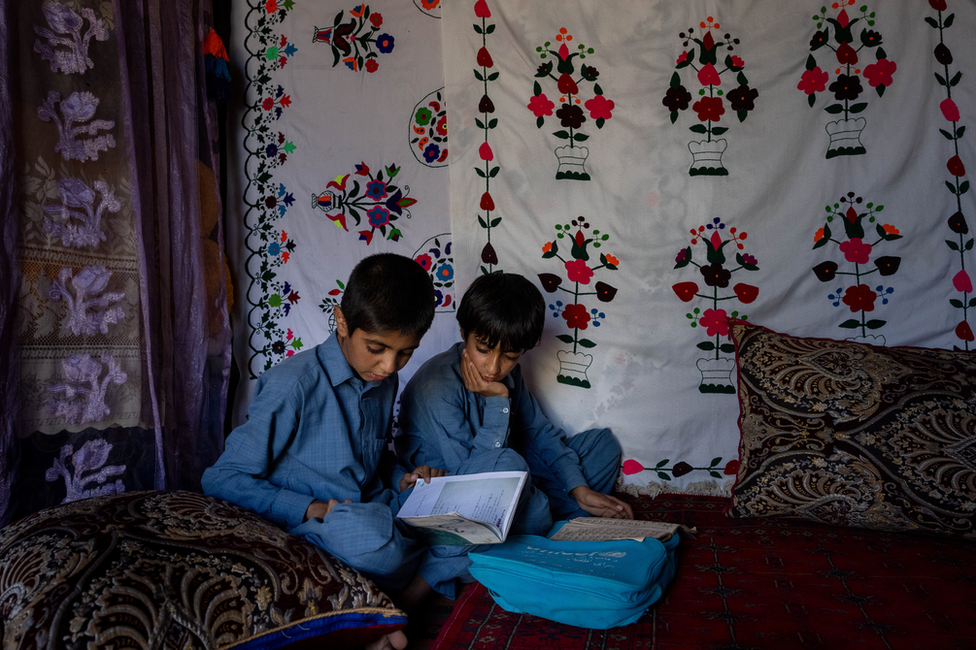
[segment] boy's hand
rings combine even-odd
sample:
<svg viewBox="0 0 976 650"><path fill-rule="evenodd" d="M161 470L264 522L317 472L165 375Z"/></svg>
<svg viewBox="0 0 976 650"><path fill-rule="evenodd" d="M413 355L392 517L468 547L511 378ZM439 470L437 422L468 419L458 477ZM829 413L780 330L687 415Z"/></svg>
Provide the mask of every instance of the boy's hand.
<svg viewBox="0 0 976 650"><path fill-rule="evenodd" d="M447 475L447 471L443 469L432 468L427 465L416 467L413 472L405 475L401 478L399 486L401 492L414 487L419 479L423 479L428 484L431 478Z"/></svg>
<svg viewBox="0 0 976 650"><path fill-rule="evenodd" d="M468 355L466 350L462 350L461 368L462 378L466 388L470 391L483 395L486 397L496 396L509 397L509 392L505 384L499 381L491 382L486 382Z"/></svg>
<svg viewBox="0 0 976 650"><path fill-rule="evenodd" d="M578 486L569 493L577 502L581 508L592 515L605 518L628 519L634 518L630 505L612 496L597 492L586 486Z"/></svg>
<svg viewBox="0 0 976 650"><path fill-rule="evenodd" d="M321 518L330 513L333 507L341 502L333 498L327 502L316 499L307 508L303 521L307 521L311 518L316 517ZM346 499L341 503L352 503L352 499Z"/></svg>

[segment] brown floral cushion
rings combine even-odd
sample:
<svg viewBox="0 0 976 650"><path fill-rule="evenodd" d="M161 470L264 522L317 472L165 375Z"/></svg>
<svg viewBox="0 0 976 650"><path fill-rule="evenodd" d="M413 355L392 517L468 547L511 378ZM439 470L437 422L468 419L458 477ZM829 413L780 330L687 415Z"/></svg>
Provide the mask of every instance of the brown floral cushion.
<svg viewBox="0 0 976 650"><path fill-rule="evenodd" d="M906 347L879 347L852 342L787 336L741 321L732 321L731 333L736 349L740 406L740 464L728 515L735 517L797 517L831 524L895 531L924 531L976 538L976 352Z"/></svg>
<svg viewBox="0 0 976 650"><path fill-rule="evenodd" d="M407 620L383 592L358 573L302 539L289 535L256 515L221 500L193 493L176 491L128 493L87 499L44 510L0 530L0 626L4 647L15 648L236 648L280 648L296 642L311 647L357 647L403 626Z"/></svg>

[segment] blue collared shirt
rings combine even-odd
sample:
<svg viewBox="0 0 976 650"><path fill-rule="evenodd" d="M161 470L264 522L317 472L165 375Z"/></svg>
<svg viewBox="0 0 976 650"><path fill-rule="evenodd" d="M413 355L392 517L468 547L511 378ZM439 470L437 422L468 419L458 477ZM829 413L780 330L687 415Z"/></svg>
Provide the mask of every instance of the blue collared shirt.
<svg viewBox="0 0 976 650"><path fill-rule="evenodd" d="M379 382L365 382L354 375L334 335L320 345L297 354L263 373L258 379L255 395L248 409L248 421L235 429L227 438L224 452L213 466L205 471L202 478L203 492L238 504L290 529L302 523L307 507L315 500L389 501L387 485L397 486L404 473L387 450L391 429L391 418L398 382L395 374Z"/></svg>
<svg viewBox="0 0 976 650"><path fill-rule="evenodd" d="M587 485L576 453L564 443L567 434L550 422L525 386L519 364L503 381L509 390L509 397L486 397L468 390L463 383L460 364L464 343L459 343L426 361L408 383L401 397L400 425L402 433L397 439L398 455L408 464L425 464L455 472L462 462L478 454L504 447L510 447L524 456L531 469L535 458L545 464L559 480L567 492L578 486Z"/></svg>

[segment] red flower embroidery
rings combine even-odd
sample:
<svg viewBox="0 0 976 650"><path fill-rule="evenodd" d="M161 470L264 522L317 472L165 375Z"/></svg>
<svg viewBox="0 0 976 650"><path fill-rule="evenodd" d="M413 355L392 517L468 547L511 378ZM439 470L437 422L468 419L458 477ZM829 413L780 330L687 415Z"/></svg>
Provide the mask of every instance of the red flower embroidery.
<svg viewBox="0 0 976 650"><path fill-rule="evenodd" d="M632 475L644 471L643 465L637 461L632 459L627 459L629 460L624 461L622 468L622 473L626 475Z"/></svg>
<svg viewBox="0 0 976 650"><path fill-rule="evenodd" d="M873 311L875 302L877 295L868 285L863 284L850 287L845 291L843 302L849 306L852 312L863 311Z"/></svg>
<svg viewBox="0 0 976 650"><path fill-rule="evenodd" d="M706 309L703 314L699 322L701 326L706 328L708 337L718 335L727 337L729 328L728 326L727 313L723 310Z"/></svg>
<svg viewBox="0 0 976 650"><path fill-rule="evenodd" d="M527 106L537 117L550 116L552 115L555 104L547 98L545 94L540 94L531 98Z"/></svg>
<svg viewBox="0 0 976 650"><path fill-rule="evenodd" d="M845 259L849 262L860 264L866 264L869 260L869 258L872 248L870 244L864 242L859 238L853 238L848 241L840 243L839 248L845 255Z"/></svg>
<svg viewBox="0 0 976 650"><path fill-rule="evenodd" d="M947 163L947 168L950 174L954 176L960 177L965 175L965 167L961 159L958 155L954 155Z"/></svg>
<svg viewBox="0 0 976 650"><path fill-rule="evenodd" d="M725 111L721 97L702 97L699 101L695 102L692 107L697 112L698 117L701 122L711 121L718 122Z"/></svg>
<svg viewBox="0 0 976 650"><path fill-rule="evenodd" d="M595 120L600 118L609 119L613 116L611 112L615 107L615 103L601 95L597 95L587 101L583 104L590 112L591 118Z"/></svg>
<svg viewBox="0 0 976 650"><path fill-rule="evenodd" d="M702 86L719 85L721 84L721 80L719 74L712 63L708 63L699 70L697 76L699 82Z"/></svg>
<svg viewBox="0 0 976 650"><path fill-rule="evenodd" d="M798 89L804 91L807 95L811 95L815 93L824 91L829 77L828 73L824 71L819 66L809 70L805 70L801 76L801 79L797 86Z"/></svg>
<svg viewBox="0 0 976 650"><path fill-rule="evenodd" d="M586 330L591 317L585 306L577 304L572 304L566 306L562 313L562 317L566 320L567 326L572 329Z"/></svg>
<svg viewBox="0 0 976 650"><path fill-rule="evenodd" d="M892 84L892 74L896 71L897 67L895 63L883 58L874 63L865 67L864 74L868 81L870 86L875 87L880 85L889 86Z"/></svg>
<svg viewBox="0 0 976 650"><path fill-rule="evenodd" d="M590 280L594 274L593 270L589 268L584 260L578 259L566 261L565 266L568 279L572 282L578 282L581 284L589 284Z"/></svg>
<svg viewBox="0 0 976 650"><path fill-rule="evenodd" d="M960 121L960 113L958 108L954 101L950 98L947 98L940 103L940 108L946 120L952 122Z"/></svg>

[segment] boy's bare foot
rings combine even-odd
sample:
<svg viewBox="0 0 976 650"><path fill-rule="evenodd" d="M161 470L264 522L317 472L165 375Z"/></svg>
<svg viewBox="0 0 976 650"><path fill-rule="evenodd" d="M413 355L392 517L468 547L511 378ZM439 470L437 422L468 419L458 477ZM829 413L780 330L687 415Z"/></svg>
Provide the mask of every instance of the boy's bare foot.
<svg viewBox="0 0 976 650"><path fill-rule="evenodd" d="M404 650L407 645L407 638L401 629L383 637L372 643L367 645L364 650Z"/></svg>

